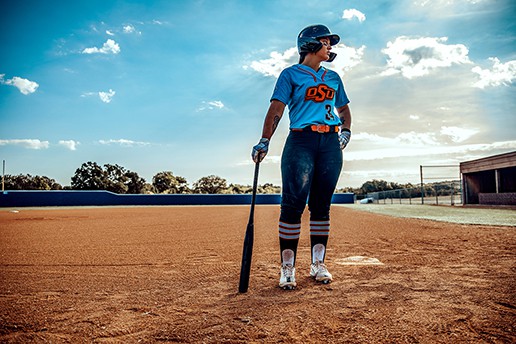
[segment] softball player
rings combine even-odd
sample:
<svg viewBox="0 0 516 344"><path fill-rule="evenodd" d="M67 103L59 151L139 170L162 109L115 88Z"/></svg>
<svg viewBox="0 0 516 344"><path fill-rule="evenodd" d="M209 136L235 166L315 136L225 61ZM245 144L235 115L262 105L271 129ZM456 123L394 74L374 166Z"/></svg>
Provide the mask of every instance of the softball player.
<svg viewBox="0 0 516 344"><path fill-rule="evenodd" d="M341 79L337 73L321 66L321 62L332 62L337 55L331 52L331 47L339 42L340 36L332 33L325 25L311 25L302 30L297 39L297 45L300 56L299 63L283 70L277 81L265 119L261 138L258 144L253 147L252 157L255 162L260 162L268 152L269 141L274 133L284 112L285 106L289 107L290 132L285 144L281 161L282 188L281 211L279 222L279 236L281 260L281 268L279 286L284 289L292 289L296 288L295 271L296 254L300 235L302 214L308 201L310 216L311 265L310 274L318 282L328 283L333 280L324 263L330 228L330 209L331 201L343 163L342 152L350 140L351 114L348 105L349 101Z"/></svg>

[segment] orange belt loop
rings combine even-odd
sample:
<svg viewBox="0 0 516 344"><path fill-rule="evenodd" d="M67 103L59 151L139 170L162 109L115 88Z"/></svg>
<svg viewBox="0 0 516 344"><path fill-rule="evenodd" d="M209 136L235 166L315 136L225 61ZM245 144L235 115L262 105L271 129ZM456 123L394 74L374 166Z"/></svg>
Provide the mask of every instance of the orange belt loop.
<svg viewBox="0 0 516 344"><path fill-rule="evenodd" d="M312 131L320 133L326 133L330 131L330 127L327 125L321 124L317 124L319 125L312 125L311 127Z"/></svg>
<svg viewBox="0 0 516 344"><path fill-rule="evenodd" d="M304 131L310 131L320 133L328 133L333 132L338 133L339 131L339 126L333 126L322 124L315 124L302 128L293 128L290 130L299 132Z"/></svg>

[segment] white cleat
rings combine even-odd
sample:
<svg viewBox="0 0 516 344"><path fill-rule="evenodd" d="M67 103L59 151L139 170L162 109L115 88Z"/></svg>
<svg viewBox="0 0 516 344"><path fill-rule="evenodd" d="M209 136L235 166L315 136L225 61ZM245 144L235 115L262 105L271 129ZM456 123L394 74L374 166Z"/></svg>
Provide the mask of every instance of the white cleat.
<svg viewBox="0 0 516 344"><path fill-rule="evenodd" d="M330 283L332 280L332 275L327 269L325 265L322 261L315 261L317 262L311 264L310 275L312 277L316 280L314 281L320 282L326 284Z"/></svg>
<svg viewBox="0 0 516 344"><path fill-rule="evenodd" d="M279 283L279 287L285 290L290 290L295 289L296 285L297 286L295 278L295 267L294 267L290 264L286 264L281 266L281 274Z"/></svg>

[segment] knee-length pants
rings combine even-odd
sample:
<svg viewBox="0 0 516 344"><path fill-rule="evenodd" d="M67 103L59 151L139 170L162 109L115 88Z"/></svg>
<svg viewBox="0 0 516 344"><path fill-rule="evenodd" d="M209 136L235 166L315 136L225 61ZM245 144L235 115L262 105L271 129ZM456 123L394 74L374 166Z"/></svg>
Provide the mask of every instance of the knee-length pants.
<svg viewBox="0 0 516 344"><path fill-rule="evenodd" d="M301 217L308 201L311 220L320 221L328 220L331 202L343 164L343 158L338 139L338 133L301 132L291 131L286 141L281 160L282 188L281 210L280 221L293 224L301 223Z"/></svg>

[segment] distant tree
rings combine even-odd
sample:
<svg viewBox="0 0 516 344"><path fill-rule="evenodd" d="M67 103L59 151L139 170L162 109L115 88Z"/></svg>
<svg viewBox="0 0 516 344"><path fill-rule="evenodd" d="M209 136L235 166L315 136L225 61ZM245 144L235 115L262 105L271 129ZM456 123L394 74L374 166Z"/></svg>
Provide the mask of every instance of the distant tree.
<svg viewBox="0 0 516 344"><path fill-rule="evenodd" d="M140 194L145 193L147 186L152 186L146 183L145 179L141 178L136 172L127 171L125 175L128 179L126 184L128 188L127 191L128 194Z"/></svg>
<svg viewBox="0 0 516 344"><path fill-rule="evenodd" d="M129 179L126 175L127 171L123 167L116 164L114 165L109 164L105 164L104 167L105 168L104 173L106 177L106 181L105 190L120 194L125 194L128 190L128 186L127 186Z"/></svg>
<svg viewBox="0 0 516 344"><path fill-rule="evenodd" d="M45 176L35 176L19 174L15 176L11 175L5 175L4 182L4 188L7 190L60 190L64 188L53 179Z"/></svg>
<svg viewBox="0 0 516 344"><path fill-rule="evenodd" d="M372 181L366 181L365 184L364 182L360 188L363 194L372 193L370 192L375 192L380 191L376 188L378 187L376 179Z"/></svg>
<svg viewBox="0 0 516 344"><path fill-rule="evenodd" d="M203 194L218 194L223 193L228 189L226 180L220 177L213 175L208 176L200 178L197 182L194 183L193 188L194 193Z"/></svg>
<svg viewBox="0 0 516 344"><path fill-rule="evenodd" d="M19 174L21 175L16 176L7 174L4 178L4 186L6 190L22 190L27 186L26 177L26 176Z"/></svg>
<svg viewBox="0 0 516 344"><path fill-rule="evenodd" d="M265 183L265 184L259 187L258 189L260 193L266 194L270 194L281 193L281 187L273 185L274 184L269 183ZM252 193L252 188L251 191Z"/></svg>
<svg viewBox="0 0 516 344"><path fill-rule="evenodd" d="M361 193L365 195L365 194L375 192L384 191L388 191L401 188L399 184L391 182L388 182L384 180L379 180L373 179L375 180L364 182L360 188L361 192Z"/></svg>
<svg viewBox="0 0 516 344"><path fill-rule="evenodd" d="M157 191L155 187L151 184L149 183L145 183L140 193L145 194L153 194L157 193Z"/></svg>
<svg viewBox="0 0 516 344"><path fill-rule="evenodd" d="M105 190L121 194L132 193L142 193L146 184L144 179L142 178L135 172L130 171L119 165L105 164L103 168L95 162L82 163L81 167L76 170L75 174L72 178L71 189L80 190Z"/></svg>
<svg viewBox="0 0 516 344"><path fill-rule="evenodd" d="M27 190L30 186L29 180L30 176L31 175L24 175L20 174L15 176L11 175L7 174L9 175L5 175L4 182L4 186L6 190Z"/></svg>
<svg viewBox="0 0 516 344"><path fill-rule="evenodd" d="M252 189L252 187L238 184L230 184L227 189L227 193L230 194L243 194L248 193L248 191Z"/></svg>
<svg viewBox="0 0 516 344"><path fill-rule="evenodd" d="M108 184L106 175L101 167L95 162L88 162L82 164L80 168L76 169L74 176L71 179L71 185L72 189L79 190L105 190Z"/></svg>
<svg viewBox="0 0 516 344"><path fill-rule="evenodd" d="M426 196L430 196L435 195L435 191L434 187L430 184L423 184L423 188L424 192L423 195Z"/></svg>
<svg viewBox="0 0 516 344"><path fill-rule="evenodd" d="M45 176L39 176L37 175L32 178L32 186L34 190L61 190L62 186L53 179L50 178Z"/></svg>
<svg viewBox="0 0 516 344"><path fill-rule="evenodd" d="M152 184L158 193L162 193L179 194L188 193L189 191L187 180L183 177L179 176L174 176L171 171L163 171L158 173L153 177Z"/></svg>
<svg viewBox="0 0 516 344"><path fill-rule="evenodd" d="M450 195L457 192L455 186L456 182L455 184L453 181L443 181L441 182L437 182L433 184L433 186L437 195Z"/></svg>
<svg viewBox="0 0 516 344"><path fill-rule="evenodd" d="M230 184L226 189L224 193L231 194L252 194L252 186L248 185L234 184ZM270 183L266 183L262 185L258 185L257 190L257 194L272 194L281 193L281 186L276 186Z"/></svg>
<svg viewBox="0 0 516 344"><path fill-rule="evenodd" d="M363 191L359 188L346 187L336 190L336 193L350 193L361 194L362 192Z"/></svg>

